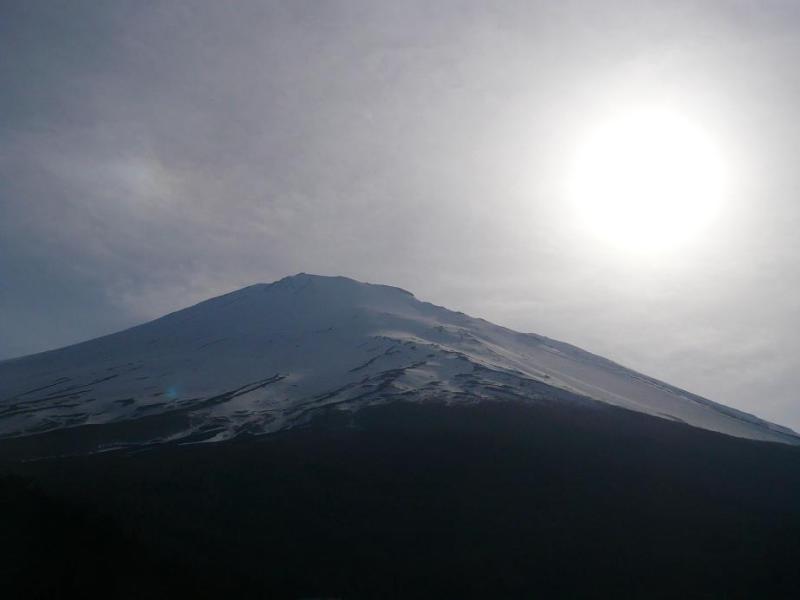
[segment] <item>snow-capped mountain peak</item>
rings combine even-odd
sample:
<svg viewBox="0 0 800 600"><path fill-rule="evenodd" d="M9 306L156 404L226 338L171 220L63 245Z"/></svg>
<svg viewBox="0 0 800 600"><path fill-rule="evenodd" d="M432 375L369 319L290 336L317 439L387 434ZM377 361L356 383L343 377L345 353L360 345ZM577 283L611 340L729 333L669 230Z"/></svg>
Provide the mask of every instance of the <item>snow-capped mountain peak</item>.
<svg viewBox="0 0 800 600"><path fill-rule="evenodd" d="M245 433L269 433L294 426L325 409L356 410L363 406L395 400L461 402L498 401L606 403L738 437L793 443L800 441L794 432L649 378L574 347L537 335L520 333L419 300L401 288L362 283L346 278L300 274L274 282L250 286L118 333L57 350L0 362L0 437L21 436L89 426L107 426L106 447L137 443L220 441Z"/></svg>

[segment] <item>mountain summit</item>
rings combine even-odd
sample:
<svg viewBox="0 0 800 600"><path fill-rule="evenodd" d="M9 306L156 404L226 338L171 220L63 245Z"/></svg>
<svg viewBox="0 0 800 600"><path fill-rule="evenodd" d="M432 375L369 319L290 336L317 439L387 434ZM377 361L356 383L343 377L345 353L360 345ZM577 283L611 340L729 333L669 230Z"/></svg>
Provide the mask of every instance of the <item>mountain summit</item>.
<svg viewBox="0 0 800 600"><path fill-rule="evenodd" d="M268 284L257 284L207 301L122 332L53 351L0 362L0 437L17 437L67 432L77 435L91 427L94 450L141 444L221 441L243 434L263 434L290 428L328 410L355 411L363 407L397 400L465 403L509 400L538 403L572 403L590 408L602 403L738 437L796 444L800 438L790 430L657 381L575 347L534 334L520 333L416 299L410 292L394 287L362 283L346 278L300 274Z"/></svg>

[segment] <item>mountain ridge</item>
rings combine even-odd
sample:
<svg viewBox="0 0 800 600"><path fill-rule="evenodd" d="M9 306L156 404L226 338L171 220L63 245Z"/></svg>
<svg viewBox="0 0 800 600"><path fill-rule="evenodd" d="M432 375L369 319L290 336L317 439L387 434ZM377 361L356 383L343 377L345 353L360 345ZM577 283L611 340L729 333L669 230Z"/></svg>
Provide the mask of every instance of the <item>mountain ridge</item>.
<svg viewBox="0 0 800 600"><path fill-rule="evenodd" d="M104 442L106 448L174 442L222 441L243 434L269 433L296 426L322 410L352 410L397 399L454 403L509 400L535 402L604 403L738 437L797 444L800 438L789 429L685 391L571 345L536 334L521 333L420 300L403 288L359 282L342 276L330 277L302 273L269 283L256 284L218 296L129 329L67 347L0 362L0 438L38 435L87 425L125 427L130 431ZM158 433L148 434L142 420L159 421Z"/></svg>

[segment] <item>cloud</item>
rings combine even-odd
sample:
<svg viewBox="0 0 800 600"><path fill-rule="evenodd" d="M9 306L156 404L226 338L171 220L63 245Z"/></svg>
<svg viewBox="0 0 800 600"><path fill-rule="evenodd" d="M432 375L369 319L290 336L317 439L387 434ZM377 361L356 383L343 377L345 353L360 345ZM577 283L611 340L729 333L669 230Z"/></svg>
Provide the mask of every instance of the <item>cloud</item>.
<svg viewBox="0 0 800 600"><path fill-rule="evenodd" d="M521 329L565 339L698 392L800 427L800 414L795 407L798 291L797 238L798 74L800 10L793 3L609 2L532 3L202 2L75 3L16 2L5 7L0 32L8 51L1 52L0 131L0 359L105 334L237 287L301 271L343 275L402 286L417 296ZM655 98L668 100L696 114L722 140L741 180L725 220L682 257L662 261L623 256L579 238L561 193L564 162L582 129L605 110Z"/></svg>

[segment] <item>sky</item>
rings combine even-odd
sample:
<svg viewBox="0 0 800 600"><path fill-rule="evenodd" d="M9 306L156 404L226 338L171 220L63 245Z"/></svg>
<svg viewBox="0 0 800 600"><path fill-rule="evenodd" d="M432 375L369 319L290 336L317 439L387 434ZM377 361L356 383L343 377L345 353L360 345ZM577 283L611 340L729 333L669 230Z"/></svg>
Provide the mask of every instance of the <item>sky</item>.
<svg viewBox="0 0 800 600"><path fill-rule="evenodd" d="M785 0L651 1L283 1L3 1L0 19L0 360L54 348L126 328L233 289L303 271L401 286L417 297L516 329L567 341L704 396L800 430L800 234L800 3ZM608 116L655 104L667 106L697 123L725 155L727 184L722 207L702 231L673 249L657 252L611 243L586 231L567 194L573 157L591 129Z"/></svg>

